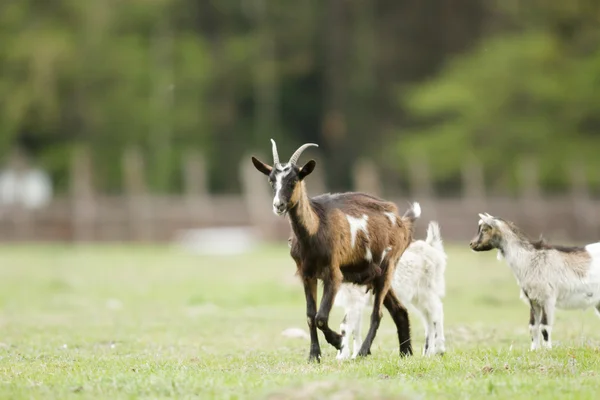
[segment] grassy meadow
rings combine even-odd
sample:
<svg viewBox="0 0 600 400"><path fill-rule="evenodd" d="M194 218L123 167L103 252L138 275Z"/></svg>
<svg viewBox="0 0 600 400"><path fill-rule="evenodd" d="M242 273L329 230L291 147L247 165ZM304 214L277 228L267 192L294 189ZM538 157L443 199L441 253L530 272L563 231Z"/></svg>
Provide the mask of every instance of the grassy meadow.
<svg viewBox="0 0 600 400"><path fill-rule="evenodd" d="M506 265L495 260L495 253L473 254L464 245L448 245L447 294L445 302L446 356L430 359L422 358L423 331L419 319L411 318L415 357L400 360L393 322L386 313L369 358L338 363L335 350L320 336L323 355L321 364L307 364L309 340L282 336L282 331L291 327L306 329L304 295L285 245L263 247L251 254L221 257L193 255L172 247L90 246L86 247L15 245L0 247L0 399L166 398L241 399L391 398L478 399L596 399L600 390L600 319L591 311L558 311L553 337L555 349L529 353L528 309L519 299L517 286ZM330 324L337 328L343 312L334 308Z"/></svg>

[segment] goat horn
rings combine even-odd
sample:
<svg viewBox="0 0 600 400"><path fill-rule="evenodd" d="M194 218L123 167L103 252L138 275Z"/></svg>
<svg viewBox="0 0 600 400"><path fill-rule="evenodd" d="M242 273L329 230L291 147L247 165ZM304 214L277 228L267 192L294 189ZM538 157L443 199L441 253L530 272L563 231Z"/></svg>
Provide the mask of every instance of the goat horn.
<svg viewBox="0 0 600 400"><path fill-rule="evenodd" d="M274 162L274 166L276 164L279 164L279 158L275 141L272 139L271 138L272 146L272 150Z"/></svg>
<svg viewBox="0 0 600 400"><path fill-rule="evenodd" d="M297 149L296 151L291 157L289 161L290 164L295 165L297 162L300 156L305 149L312 146L318 147L318 145L313 143L306 143Z"/></svg>

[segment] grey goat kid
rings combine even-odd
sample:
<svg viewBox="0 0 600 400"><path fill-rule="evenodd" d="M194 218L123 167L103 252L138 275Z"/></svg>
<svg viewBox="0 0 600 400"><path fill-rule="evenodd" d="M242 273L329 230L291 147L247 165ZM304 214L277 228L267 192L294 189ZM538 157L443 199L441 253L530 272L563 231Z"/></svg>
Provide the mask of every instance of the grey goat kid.
<svg viewBox="0 0 600 400"><path fill-rule="evenodd" d="M342 347L342 336L329 327L329 315L337 292L342 282L349 282L365 286L374 292L374 301L369 332L359 352L360 357L368 355L382 317L382 305L387 309L396 325L401 355L412 355L408 314L390 287L397 262L412 240L413 226L420 213L420 207L417 202L401 217L395 204L364 193L323 194L312 198L307 195L304 180L315 168L316 162L312 159L299 168L297 161L304 150L316 144L304 144L294 153L288 162L280 163L275 142L271 139L274 163L272 167L252 156L254 167L266 176L273 189L273 212L279 216L287 215L292 229L292 236L290 253L297 266L297 274L303 282L306 301L306 312L311 341L309 361L320 361L321 352L317 334L317 328L322 331L328 343L340 351ZM323 295L317 312L317 280L323 281Z"/></svg>
<svg viewBox="0 0 600 400"><path fill-rule="evenodd" d="M487 214L479 214L480 219L477 234L470 243L471 249L478 252L498 249L498 259L505 259L513 273L521 290L521 297L530 307L529 325L531 338L531 351L540 348L540 332L543 339L542 347L552 348L551 332L554 321L555 308L564 309L586 309L593 306L600 317L600 242L589 244L583 247L569 247L547 244L544 240L532 241L513 223Z"/></svg>

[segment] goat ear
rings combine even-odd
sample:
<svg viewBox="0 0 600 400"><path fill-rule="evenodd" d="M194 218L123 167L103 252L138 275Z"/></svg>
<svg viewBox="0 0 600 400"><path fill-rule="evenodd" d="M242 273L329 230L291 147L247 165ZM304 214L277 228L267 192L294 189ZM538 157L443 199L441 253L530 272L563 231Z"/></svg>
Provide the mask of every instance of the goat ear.
<svg viewBox="0 0 600 400"><path fill-rule="evenodd" d="M496 225L495 224L494 221L494 217L486 213L487 214L482 214L480 213L478 214L481 220L482 221L486 224L492 226Z"/></svg>
<svg viewBox="0 0 600 400"><path fill-rule="evenodd" d="M269 176L272 170L272 167L264 163L253 156L252 157L252 161L256 169L265 175Z"/></svg>
<svg viewBox="0 0 600 400"><path fill-rule="evenodd" d="M316 165L316 161L312 160L310 160L300 169L299 174L299 179L302 180L311 173L312 173Z"/></svg>

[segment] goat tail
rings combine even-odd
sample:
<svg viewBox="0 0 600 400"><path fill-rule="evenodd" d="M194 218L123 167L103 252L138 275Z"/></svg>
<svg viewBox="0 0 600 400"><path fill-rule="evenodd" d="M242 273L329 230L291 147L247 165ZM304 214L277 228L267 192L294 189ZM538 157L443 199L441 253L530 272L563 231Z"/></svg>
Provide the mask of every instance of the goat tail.
<svg viewBox="0 0 600 400"><path fill-rule="evenodd" d="M402 217L402 221L408 229L410 237L409 242L412 242L412 237L415 232L415 222L421 215L421 205L415 201L415 202L411 204L409 208Z"/></svg>
<svg viewBox="0 0 600 400"><path fill-rule="evenodd" d="M427 234L425 242L434 248L444 253L443 241L441 236L439 224L435 221L430 221L427 230Z"/></svg>
<svg viewBox="0 0 600 400"><path fill-rule="evenodd" d="M402 218L402 219L407 220L409 221L407 222L414 223L420 217L421 213L421 208L419 203L418 202L414 202L411 206L404 214Z"/></svg>

